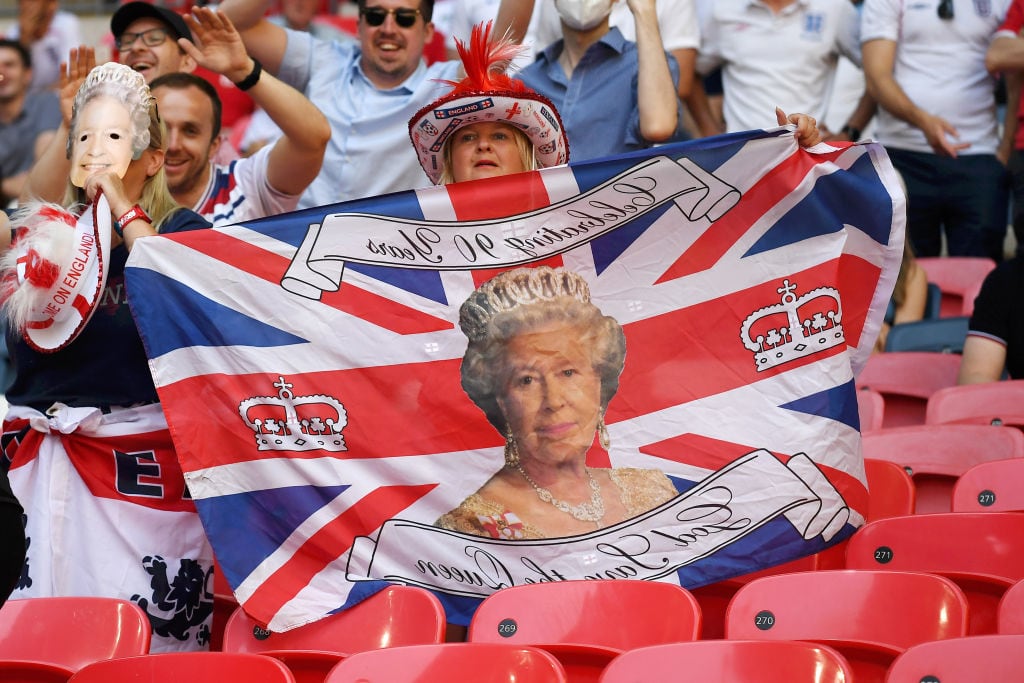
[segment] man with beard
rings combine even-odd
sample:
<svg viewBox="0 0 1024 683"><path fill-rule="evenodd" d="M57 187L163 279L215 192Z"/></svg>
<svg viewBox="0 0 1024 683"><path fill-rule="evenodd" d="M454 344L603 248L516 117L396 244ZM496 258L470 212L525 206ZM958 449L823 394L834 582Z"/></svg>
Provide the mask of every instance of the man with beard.
<svg viewBox="0 0 1024 683"><path fill-rule="evenodd" d="M191 31L180 14L147 2L135 1L123 5L111 16L110 27L114 37L118 60L141 73L148 83L167 73L195 73L209 81L217 91L222 103L222 140L215 153L214 161L226 164L238 157L238 153L227 140L234 125L252 113L254 106L251 98L244 92L235 88L220 75L198 65L193 58L180 47L178 39L192 40Z"/></svg>
<svg viewBox="0 0 1024 683"><path fill-rule="evenodd" d="M226 17L209 9L196 7L187 19L199 45L186 43L186 52L195 63L224 76L249 93L283 131L282 137L250 157L235 160L224 166L210 161L220 143L221 102L214 88L205 80L189 73L170 73L159 77L150 84L167 131L167 148L164 168L170 193L179 204L191 208L217 227L294 210L301 193L319 172L330 131L326 118L307 98L270 74L261 72L255 61L248 56L237 32Z"/></svg>
<svg viewBox="0 0 1024 683"><path fill-rule="evenodd" d="M28 93L32 79L31 57L27 49L15 40L0 40L0 209L20 194L28 171L36 159L37 150L43 150L61 123L61 113L57 96L51 92Z"/></svg>
<svg viewBox="0 0 1024 683"><path fill-rule="evenodd" d="M407 122L420 108L438 98L449 87L439 81L457 80L460 68L459 62L439 62L428 67L423 59L424 46L433 38L433 0L359 0L358 45L321 41L309 34L285 29L262 19L269 0L225 0L220 7L240 30L248 52L261 62L265 68L301 91L326 114L333 132L321 172L300 199L299 206L305 208L418 187L423 184L423 173L408 137Z"/></svg>

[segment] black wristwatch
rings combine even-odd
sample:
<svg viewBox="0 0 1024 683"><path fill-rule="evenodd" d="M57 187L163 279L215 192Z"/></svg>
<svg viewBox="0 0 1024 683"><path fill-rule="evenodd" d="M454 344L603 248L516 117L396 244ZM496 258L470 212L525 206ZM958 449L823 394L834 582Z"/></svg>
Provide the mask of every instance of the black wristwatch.
<svg viewBox="0 0 1024 683"><path fill-rule="evenodd" d="M250 73L241 81L235 83L234 85L241 91L246 91L252 88L260 79L262 72L262 66L260 62L254 58L251 58L253 62L253 67Z"/></svg>
<svg viewBox="0 0 1024 683"><path fill-rule="evenodd" d="M845 124L841 129L841 133L847 135L850 139L850 140L855 142L859 140L861 136L862 132L860 129L853 126L849 124Z"/></svg>

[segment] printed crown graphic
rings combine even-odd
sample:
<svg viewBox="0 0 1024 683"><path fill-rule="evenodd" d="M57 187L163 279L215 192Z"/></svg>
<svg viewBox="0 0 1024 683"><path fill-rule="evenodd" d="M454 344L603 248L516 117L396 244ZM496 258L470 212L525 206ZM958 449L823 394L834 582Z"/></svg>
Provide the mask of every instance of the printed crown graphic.
<svg viewBox="0 0 1024 683"><path fill-rule="evenodd" d="M760 372L846 343L842 323L842 309L838 291L830 287L820 287L810 291L799 297L795 296L796 284L786 279L777 291L781 294L781 303L759 309L745 319L741 331L743 345L754 353L756 369Z"/></svg>
<svg viewBox="0 0 1024 683"><path fill-rule="evenodd" d="M278 396L260 396L248 398L239 404L239 414L255 435L259 450L301 451L322 450L334 452L347 450L342 431L347 424L347 413L343 405L335 398L321 394L295 397L291 390L293 386L281 376L273 385L279 389Z"/></svg>

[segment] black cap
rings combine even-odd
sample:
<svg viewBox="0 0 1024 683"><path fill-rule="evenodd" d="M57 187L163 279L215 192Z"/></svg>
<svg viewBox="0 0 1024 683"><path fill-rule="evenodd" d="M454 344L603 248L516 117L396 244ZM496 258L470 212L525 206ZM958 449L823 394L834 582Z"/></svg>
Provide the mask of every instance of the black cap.
<svg viewBox="0 0 1024 683"><path fill-rule="evenodd" d="M118 8L111 18L110 29L116 40L132 23L138 19L147 17L156 19L164 23L176 34L176 38L186 38L192 41L192 33L180 15L168 9L140 1L133 1L125 4Z"/></svg>

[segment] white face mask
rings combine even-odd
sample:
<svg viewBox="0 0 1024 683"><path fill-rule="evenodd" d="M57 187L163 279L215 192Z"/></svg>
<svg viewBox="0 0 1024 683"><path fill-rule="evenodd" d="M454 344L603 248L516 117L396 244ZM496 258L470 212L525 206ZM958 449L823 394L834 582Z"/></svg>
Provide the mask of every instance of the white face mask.
<svg viewBox="0 0 1024 683"><path fill-rule="evenodd" d="M610 14L612 5L615 0L555 0L554 4L562 20L568 27L581 31L586 31L595 27Z"/></svg>

